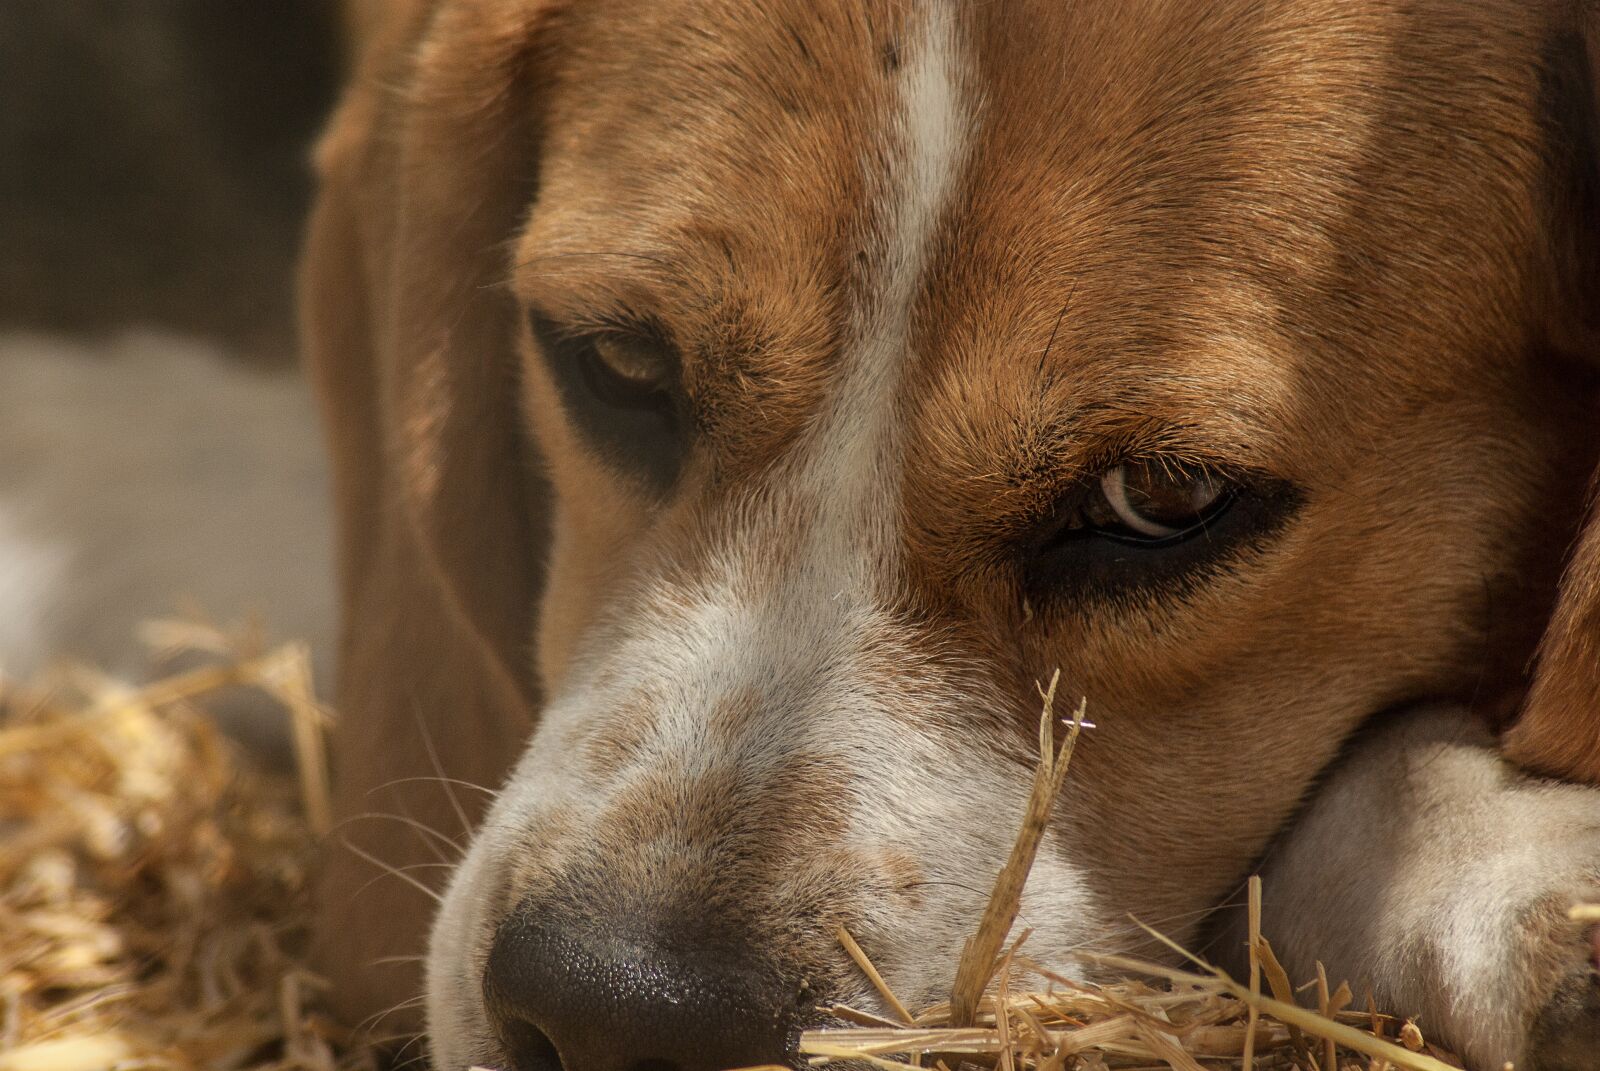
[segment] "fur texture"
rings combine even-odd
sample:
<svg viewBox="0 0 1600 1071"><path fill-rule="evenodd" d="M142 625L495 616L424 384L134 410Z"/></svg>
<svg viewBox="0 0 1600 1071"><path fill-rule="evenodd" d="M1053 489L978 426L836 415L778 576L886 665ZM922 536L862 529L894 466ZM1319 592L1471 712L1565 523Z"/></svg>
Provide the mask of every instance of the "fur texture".
<svg viewBox="0 0 1600 1071"><path fill-rule="evenodd" d="M1550 773L1592 777L1593 690L1579 668L1596 597L1582 551L1560 584L1596 457L1594 185L1584 12L1563 3L1466 5L1422 0L1027 5L443 0L393 7L329 133L303 283L308 345L330 420L341 506L344 622L338 805L453 821L440 774L501 790L460 801L474 838L433 929L427 988L435 1058L444 1066L506 1058L483 1008L482 969L498 921L528 902L676 927L691 913L831 996L872 999L830 934L847 923L907 1000L941 997L1025 789L1039 682L1056 669L1095 714L1024 904L1036 947L1069 971L1082 944L1136 945L1120 913L1161 921L1181 941L1249 872L1359 726L1420 702L1452 700L1497 723L1529 695L1528 658L1549 626L1518 745ZM1035 583L1031 546L1064 496L1123 459L1150 455L1211 465L1282 487L1282 519L1215 569L1112 597L1091 585ZM531 322L577 330L644 322L671 344L692 433L664 490L595 447ZM323 952L343 995L364 1013L410 997L415 974L369 972L374 957L414 954L430 903L398 881L373 886L363 856L335 855L324 883ZM1527 958L1466 945L1447 958L1438 1034L1494 1059L1525 1050L1527 1016L1500 1019L1487 1039L1461 1016L1478 1001L1535 1009L1555 998L1540 964L1574 951L1535 928ZM402 825L360 824L351 833L363 855L397 866L425 859ZM1351 923L1334 909L1307 920L1295 952L1308 956ZM1414 992L1413 965L1382 960L1386 992ZM1319 879L1291 866L1278 889ZM1540 705L1567 680L1578 698Z"/></svg>
<svg viewBox="0 0 1600 1071"><path fill-rule="evenodd" d="M1430 1031L1449 1023L1453 1045L1475 1067L1494 1068L1529 1055L1508 1042L1529 1033L1553 992L1594 1005L1594 942L1565 917L1567 907L1600 887L1600 811L1594 788L1528 777L1497 756L1492 738L1468 712L1448 709L1422 710L1362 737L1276 851L1263 872L1263 928L1276 946L1292 950L1284 963L1294 978L1313 976L1320 959L1330 975L1370 988L1380 1007L1406 1008ZM1591 1048L1587 1062L1556 1050L1533 1067L1583 1068L1600 1052ZM1459 980L1521 977L1534 983L1525 987L1461 984ZM1243 947L1247 932L1237 917L1235 928L1218 947L1229 951ZM1591 1019L1583 1036L1594 1040L1600 1020ZM1331 917L1343 922L1336 930L1317 920Z"/></svg>

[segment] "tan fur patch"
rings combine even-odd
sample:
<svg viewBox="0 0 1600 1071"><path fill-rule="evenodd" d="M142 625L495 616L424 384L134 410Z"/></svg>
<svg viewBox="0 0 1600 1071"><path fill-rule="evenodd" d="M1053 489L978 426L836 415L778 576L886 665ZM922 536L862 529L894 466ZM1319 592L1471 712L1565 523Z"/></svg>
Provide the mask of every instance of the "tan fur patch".
<svg viewBox="0 0 1600 1071"><path fill-rule="evenodd" d="M1586 680L1562 673L1591 648L1590 536L1558 589L1560 555L1582 523L1583 487L1597 454L1595 386L1548 296L1582 291L1555 237L1578 210L1558 188L1544 63L1548 41L1567 24L1560 4L1343 1L974 4L446 0L417 10L413 43L374 60L333 135L311 261L313 355L330 401L345 504L349 669L341 698L356 729L340 744L347 805L367 783L418 767L403 742L382 750L396 706L422 696L428 725L450 727L450 769L492 781L509 767L529 711L543 722L495 809L471 881L502 889L495 845L527 894L575 882L594 894L670 905L708 891L738 855L739 897L718 897L721 922L774 940L797 969L845 970L830 933L847 919L908 999L946 985L943 946L955 942L1002 850L994 843L1007 805L1025 792L1037 683L1058 668L1098 725L1082 744L1030 891L1042 947L1121 940L1120 911L1173 922L1185 940L1203 909L1235 886L1365 719L1437 697L1495 710L1516 702L1524 665L1560 594L1559 631L1546 643L1525 754L1560 772L1593 771L1564 733L1593 730ZM1270 531L1182 581L1112 592L1037 581L1040 542L1063 499L1124 459L1158 455L1293 489ZM684 405L692 418L678 479L654 493L586 442L527 320L534 313L567 329L645 322L680 358ZM495 922L459 884L435 933L446 1046L484 1027L467 975ZM625 855L639 838L713 846L661 870L640 869Z"/></svg>

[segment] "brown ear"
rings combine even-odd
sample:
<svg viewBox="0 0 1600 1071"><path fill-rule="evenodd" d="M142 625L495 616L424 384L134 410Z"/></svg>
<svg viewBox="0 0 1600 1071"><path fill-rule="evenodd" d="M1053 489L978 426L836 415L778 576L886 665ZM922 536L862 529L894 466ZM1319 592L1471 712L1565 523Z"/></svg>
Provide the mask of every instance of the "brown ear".
<svg viewBox="0 0 1600 1071"><path fill-rule="evenodd" d="M1580 366L1600 371L1600 2L1578 0L1571 9L1576 28L1562 37L1550 53L1545 74L1553 145L1553 194L1549 223L1555 284L1548 299L1549 344ZM1599 472L1590 487L1584 524L1568 558L1554 611L1535 658L1533 680L1519 719L1504 736L1504 748L1510 758L1546 774L1600 783L1600 497ZM1595 413L1594 434L1600 437L1600 412Z"/></svg>
<svg viewBox="0 0 1600 1071"><path fill-rule="evenodd" d="M1518 722L1504 736L1505 753L1516 762L1546 774L1600 783L1600 505L1591 504L1585 527L1563 577L1558 603L1537 655L1534 680Z"/></svg>
<svg viewBox="0 0 1600 1071"><path fill-rule="evenodd" d="M461 840L488 796L440 778L495 788L521 748L536 698L530 640L542 541L538 495L520 433L514 308L500 285L507 273L506 250L529 199L534 163L525 66L537 5L506 0L416 0L387 8L379 40L364 43L355 82L318 151L321 187L308 235L301 280L304 345L321 399L334 462L339 515L343 627L333 754L337 829L319 882L318 955L344 1017L353 1023L414 996L432 901L404 878L373 878L392 867L434 886L440 846ZM380 1025L384 1031L416 1024L415 1007Z"/></svg>

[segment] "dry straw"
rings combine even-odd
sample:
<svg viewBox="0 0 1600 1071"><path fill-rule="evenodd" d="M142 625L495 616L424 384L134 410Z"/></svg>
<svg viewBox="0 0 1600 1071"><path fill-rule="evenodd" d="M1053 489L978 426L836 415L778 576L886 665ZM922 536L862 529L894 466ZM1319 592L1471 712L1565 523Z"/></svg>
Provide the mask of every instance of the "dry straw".
<svg viewBox="0 0 1600 1071"><path fill-rule="evenodd" d="M267 651L205 627L169 623L152 630L163 647L210 651L213 664L134 689L81 669L63 670L27 687L0 687L0 1071L267 1069L329 1071L375 1064L373 1050L315 1010L322 984L305 966L307 873L317 836L329 823L322 738L328 715L314 701L306 651L296 644ZM1424 1040L1418 1025L1355 1006L1348 986L1330 987L1324 975L1297 990L1259 931L1259 886L1251 888L1251 973L1242 985L1171 945L1173 966L1108 955L1095 964L1115 984L1085 985L1028 959L1024 935L1010 938L1023 886L1080 731L1090 728L1079 705L1056 747L1055 681L1044 694L1039 770L1016 844L959 966L950 1001L916 1011L901 1003L848 933L840 939L896 1017L836 1007L837 1026L802 1035L803 1060L863 1067L993 1068L1008 1071L1275 1068L1434 1071L1460 1065ZM298 781L264 775L222 738L204 707L211 698L244 686L272 698L288 715L298 757ZM1575 908L1574 920L1600 918L1600 908Z"/></svg>
<svg viewBox="0 0 1600 1071"><path fill-rule="evenodd" d="M1110 985L1086 984L1032 961L1022 951L1025 932L1002 953L1016 917L1024 885L1081 731L1089 727L1082 702L1065 725L1064 743L1054 746L1057 674L1042 694L1039 765L1013 850L998 876L979 927L964 949L950 1000L913 1015L891 991L854 940L842 933L841 938L900 1021L882 1020L854 1008L834 1007L835 1017L851 1025L806 1031L800 1051L814 1063L896 1068L909 1064L950 1071L974 1065L1006 1071L1109 1071L1116 1068L1168 1068L1179 1071L1225 1068L1296 1068L1305 1071L1341 1071L1350 1067L1373 1070L1440 1071L1461 1066L1457 1059L1425 1041L1417 1024L1379 1013L1374 1007L1356 1011L1347 984L1331 989L1325 971L1305 987L1315 991L1317 1010L1307 1010L1260 928L1261 892L1259 878L1249 883L1250 981L1242 985L1152 930L1147 932L1189 970L1112 954L1085 956L1104 974L1127 979ZM1039 984L1019 989L1017 976ZM1263 974L1273 995L1259 990Z"/></svg>
<svg viewBox="0 0 1600 1071"><path fill-rule="evenodd" d="M326 828L328 810L321 735L327 717L313 700L307 651L299 644L264 652L204 626L172 623L152 629L163 645L216 652L209 665L134 688L77 667L61 669L25 687L0 684L0 1071L77 1071L246 1068L325 1071L366 1062L366 1053L312 1009L321 984L305 967L305 887L316 827ZM239 688L272 698L291 720L302 783L262 775L241 758L199 704Z"/></svg>

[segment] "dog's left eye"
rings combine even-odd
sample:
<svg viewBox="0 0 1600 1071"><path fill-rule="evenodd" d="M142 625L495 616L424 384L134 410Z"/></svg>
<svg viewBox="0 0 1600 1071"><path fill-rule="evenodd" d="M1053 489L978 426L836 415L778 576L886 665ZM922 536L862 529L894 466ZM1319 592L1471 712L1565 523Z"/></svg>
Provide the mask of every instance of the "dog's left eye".
<svg viewBox="0 0 1600 1071"><path fill-rule="evenodd" d="M673 365L670 356L663 347L650 341L621 334L609 333L589 337L579 357L586 386L598 400L620 408L644 408L670 406Z"/></svg>
<svg viewBox="0 0 1600 1071"><path fill-rule="evenodd" d="M1082 524L1098 534L1131 543L1157 544L1180 540L1198 532L1230 504L1231 487L1214 473L1181 464L1150 460L1119 464L1103 474L1083 507Z"/></svg>

